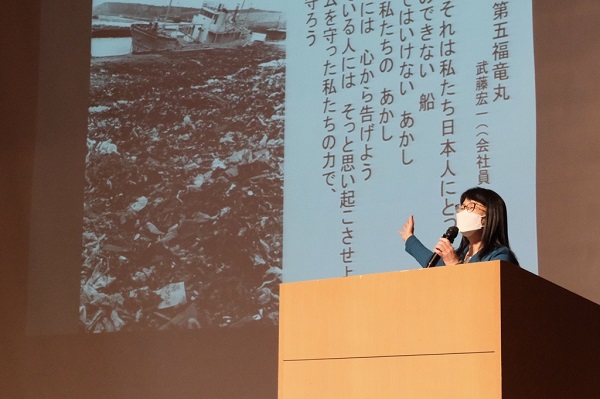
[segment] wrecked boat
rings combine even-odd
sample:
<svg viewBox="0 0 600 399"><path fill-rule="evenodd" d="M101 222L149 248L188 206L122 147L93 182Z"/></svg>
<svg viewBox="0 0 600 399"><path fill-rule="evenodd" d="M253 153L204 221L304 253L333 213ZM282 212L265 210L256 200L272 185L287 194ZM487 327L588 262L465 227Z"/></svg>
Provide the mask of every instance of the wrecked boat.
<svg viewBox="0 0 600 399"><path fill-rule="evenodd" d="M238 22L238 8L232 11L225 8L222 4L216 5L205 3L198 14L194 16L190 23L170 23L154 21L149 23L131 24L132 54L156 52L196 50L229 47L237 47L248 42L250 35L250 31Z"/></svg>

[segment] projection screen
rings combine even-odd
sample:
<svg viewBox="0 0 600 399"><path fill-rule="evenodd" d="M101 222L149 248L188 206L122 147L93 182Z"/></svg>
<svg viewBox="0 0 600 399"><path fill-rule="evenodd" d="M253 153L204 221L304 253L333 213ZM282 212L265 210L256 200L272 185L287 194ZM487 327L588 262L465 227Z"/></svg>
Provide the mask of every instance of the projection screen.
<svg viewBox="0 0 600 399"><path fill-rule="evenodd" d="M478 186L496 190L507 202L511 242L522 267L537 273L535 97L531 3L482 1L311 1L295 2L257 1L210 3L138 0L92 3L89 20L76 22L90 26L87 54L70 54L86 67L87 87L74 86L73 91L85 92L88 103L71 110L72 133L63 137L51 124L62 117L59 103L40 102L47 119L40 118L40 144L36 154L28 326L30 334L198 329L277 325L279 283L417 268L397 232L410 214L415 216L417 236L430 248L455 220L454 206L465 189ZM57 54L45 55L60 64Z"/></svg>

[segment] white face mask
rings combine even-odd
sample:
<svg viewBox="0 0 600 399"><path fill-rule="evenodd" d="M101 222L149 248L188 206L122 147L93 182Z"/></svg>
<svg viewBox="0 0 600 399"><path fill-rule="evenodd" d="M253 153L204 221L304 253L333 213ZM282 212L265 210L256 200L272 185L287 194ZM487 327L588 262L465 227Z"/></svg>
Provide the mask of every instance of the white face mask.
<svg viewBox="0 0 600 399"><path fill-rule="evenodd" d="M464 210L457 213L457 226L460 232L464 236L469 237L475 232L483 228L482 220L484 216L477 214L473 212L469 212Z"/></svg>

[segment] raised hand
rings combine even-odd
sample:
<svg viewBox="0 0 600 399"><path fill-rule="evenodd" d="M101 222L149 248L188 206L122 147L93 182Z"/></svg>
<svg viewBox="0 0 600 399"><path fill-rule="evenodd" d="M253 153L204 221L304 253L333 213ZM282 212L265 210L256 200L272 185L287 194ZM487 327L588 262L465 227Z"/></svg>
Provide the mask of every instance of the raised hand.
<svg viewBox="0 0 600 399"><path fill-rule="evenodd" d="M398 230L398 233L402 238L405 241L411 236L414 234L414 220L413 215L410 215L409 218L404 225L403 225L401 230Z"/></svg>

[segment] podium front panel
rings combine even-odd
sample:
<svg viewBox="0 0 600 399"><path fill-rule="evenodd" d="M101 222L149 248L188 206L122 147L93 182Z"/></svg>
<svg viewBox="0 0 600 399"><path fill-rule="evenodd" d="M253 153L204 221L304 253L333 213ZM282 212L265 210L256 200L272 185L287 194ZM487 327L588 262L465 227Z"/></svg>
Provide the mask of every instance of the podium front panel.
<svg viewBox="0 0 600 399"><path fill-rule="evenodd" d="M467 265L386 273L282 284L281 288L280 313L279 398L306 397L355 397L350 392L370 392L383 388L388 395L406 393L411 397L467 397L465 389L486 391L485 397L492 398L501 388L500 325L500 262L486 262L473 267ZM434 386L424 388L424 384L435 384L441 377L446 381L440 389L461 392L459 396L437 395ZM413 396L411 389L416 386L418 392L427 392L426 396ZM335 395L313 395L335 390Z"/></svg>

